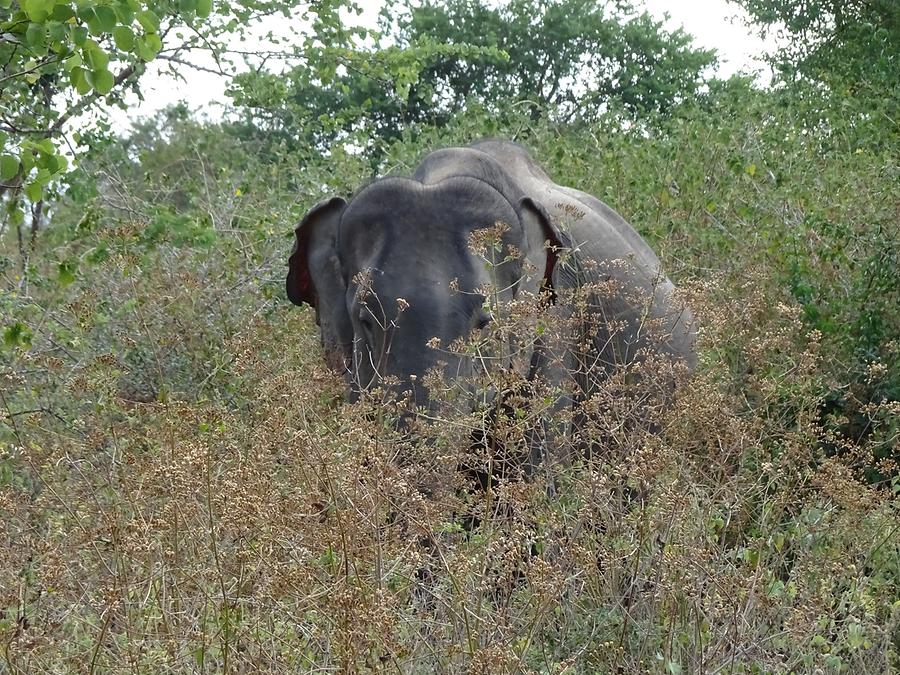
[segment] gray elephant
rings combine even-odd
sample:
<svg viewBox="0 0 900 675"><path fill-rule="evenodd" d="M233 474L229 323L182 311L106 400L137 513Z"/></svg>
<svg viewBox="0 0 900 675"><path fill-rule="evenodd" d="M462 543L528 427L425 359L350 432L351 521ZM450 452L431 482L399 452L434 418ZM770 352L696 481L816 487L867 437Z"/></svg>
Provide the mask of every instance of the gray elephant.
<svg viewBox="0 0 900 675"><path fill-rule="evenodd" d="M436 348L485 328L492 319L485 289L491 287L495 306L522 301L543 303L570 335L568 340L535 339L524 361L526 379L544 378L565 393L560 401L585 400L617 370L640 361L653 350L689 370L695 366L695 325L690 311L677 300L655 254L627 222L600 200L577 190L556 184L520 145L501 141L482 141L469 147L444 149L428 154L410 178L385 177L361 189L349 202L337 196L314 206L296 229L296 244L290 258L285 290L291 302L313 306L327 363L345 375L352 398L388 377L395 391L410 393L418 406L430 403L424 374L437 365L446 381L463 381L484 363L462 352ZM472 246L473 238L498 226L499 243L489 261ZM576 300L578 289L587 289L587 301ZM512 367L509 360L498 359L498 368Z"/></svg>

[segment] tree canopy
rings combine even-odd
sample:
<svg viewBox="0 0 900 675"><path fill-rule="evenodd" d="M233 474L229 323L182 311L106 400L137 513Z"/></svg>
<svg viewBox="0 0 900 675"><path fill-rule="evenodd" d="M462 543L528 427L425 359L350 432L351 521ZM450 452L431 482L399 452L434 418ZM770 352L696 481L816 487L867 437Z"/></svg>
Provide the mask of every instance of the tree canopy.
<svg viewBox="0 0 900 675"><path fill-rule="evenodd" d="M320 28L340 26L337 10L347 2L323 0L310 9L297 0L239 0L214 4L212 0L78 0L3 0L0 5L0 197L5 207L0 232L11 222L20 227L26 204L39 222L45 194L62 180L68 168L67 155L77 154L91 126L85 122L72 131L67 127L82 116L102 117L104 106L121 105L126 92L141 93L140 80L149 61L166 62L175 76L183 66L211 69L224 75L241 53L231 47L263 18L274 14L316 16ZM211 59L212 66L199 64L191 56L200 51Z"/></svg>
<svg viewBox="0 0 900 675"><path fill-rule="evenodd" d="M561 121L591 120L612 107L631 113L662 112L700 92L715 58L711 52L696 48L683 30L668 31L647 13L638 13L630 3L598 3L585 0L510 0L496 4L482 0L454 0L444 3L397 0L386 5L381 14L382 39L372 48L361 46L354 51L324 52L342 58L337 69L332 59L313 59L283 74L250 73L235 78L231 93L236 106L243 111L246 121L270 134L295 137L300 129L307 139L323 146L352 132L356 139L396 139L413 124L442 124L472 104L496 114L504 106L524 104L536 115L546 114Z"/></svg>
<svg viewBox="0 0 900 675"><path fill-rule="evenodd" d="M795 100L805 95L817 124L826 126L835 115L853 116L858 124L873 130L867 140L894 147L900 135L900 3L893 0L732 0L747 9L755 28L765 33L777 33L782 36L781 47L767 57L778 73L778 82Z"/></svg>

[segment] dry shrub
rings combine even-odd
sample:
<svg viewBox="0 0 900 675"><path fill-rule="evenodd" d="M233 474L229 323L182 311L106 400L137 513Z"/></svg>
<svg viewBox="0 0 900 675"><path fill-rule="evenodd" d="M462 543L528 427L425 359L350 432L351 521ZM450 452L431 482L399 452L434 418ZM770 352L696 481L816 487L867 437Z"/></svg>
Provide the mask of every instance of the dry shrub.
<svg viewBox="0 0 900 675"><path fill-rule="evenodd" d="M53 374L70 418L39 412L8 417L15 440L0 459L2 525L0 559L0 652L5 672L289 672L318 670L428 672L696 672L886 670L897 666L898 523L895 494L863 480L870 440L838 439L821 413L824 392L819 337L803 328L795 305L778 301L751 270L738 288L713 279L687 284L684 294L701 318L700 368L673 393L667 382L686 379L662 356L651 353L628 369L619 369L575 405L559 405L559 383L525 379L521 371L490 368L471 387L486 396L474 410L460 388L432 380L440 407L401 432L393 423L409 406L377 389L354 405L339 403L343 383L321 365L309 314L281 308L208 318L229 325L204 344L214 376L189 378L188 393L158 392L200 338L169 330L163 308L202 311L201 286L172 274L152 280L117 345L142 335L148 359L127 361L104 349L95 358L57 363L36 353L3 374L9 392L35 390L29 370ZM552 351L566 343L604 289L591 286L567 301L585 310L564 316L533 301L497 309L491 332L457 344L436 346L503 358L526 352L538 338ZM883 438L896 433L896 409L889 402L866 411ZM87 291L61 311L61 322L89 321ZM528 470L534 443L541 445L543 462ZM845 452L826 452L837 441Z"/></svg>

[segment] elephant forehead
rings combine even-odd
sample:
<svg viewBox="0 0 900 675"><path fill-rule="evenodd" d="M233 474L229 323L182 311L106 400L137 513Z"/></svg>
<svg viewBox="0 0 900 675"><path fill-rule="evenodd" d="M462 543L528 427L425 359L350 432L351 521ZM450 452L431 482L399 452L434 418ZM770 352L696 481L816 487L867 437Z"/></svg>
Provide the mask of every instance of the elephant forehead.
<svg viewBox="0 0 900 675"><path fill-rule="evenodd" d="M398 266L421 273L432 272L431 277L445 267L460 266L469 257L467 232L444 220L433 218L427 213L405 213L395 210L387 213L369 212L347 219L341 225L341 246L347 260L385 270Z"/></svg>
<svg viewBox="0 0 900 675"><path fill-rule="evenodd" d="M519 219L510 203L494 189L482 181L465 177L456 177L427 185L409 179L383 179L372 184L357 195L344 214L341 225L342 236L356 237L370 231L392 233L403 237L436 239L442 244L461 238L465 240L473 230L490 226L499 221L511 224Z"/></svg>
<svg viewBox="0 0 900 675"><path fill-rule="evenodd" d="M489 282L489 276L478 273L481 268L470 252L463 247L458 247L456 253L431 241L417 247L416 242L407 240L396 246L387 246L359 252L350 263L350 274L358 285L366 286L383 300L387 299L392 302L398 298L403 298L420 308L422 298L462 295L470 294L482 285Z"/></svg>
<svg viewBox="0 0 900 675"><path fill-rule="evenodd" d="M345 212L340 224L339 245L347 278L367 269L375 271L385 282L402 285L412 282L436 284L446 288L453 280L463 290L469 292L489 281L479 260L484 254L484 242L472 234L501 222L511 225L518 222L518 217L509 202L489 186L477 180L466 178L454 178L431 185L400 179L388 179L371 185L358 195Z"/></svg>
<svg viewBox="0 0 900 675"><path fill-rule="evenodd" d="M410 200L398 200L392 204L370 203L346 213L341 223L341 239L349 241L363 240L372 243L390 243L393 247L414 240L418 245L429 244L436 246L445 246L461 242L465 244L471 231L492 223L490 213L481 214L473 213L476 209L436 203L429 200L417 202Z"/></svg>

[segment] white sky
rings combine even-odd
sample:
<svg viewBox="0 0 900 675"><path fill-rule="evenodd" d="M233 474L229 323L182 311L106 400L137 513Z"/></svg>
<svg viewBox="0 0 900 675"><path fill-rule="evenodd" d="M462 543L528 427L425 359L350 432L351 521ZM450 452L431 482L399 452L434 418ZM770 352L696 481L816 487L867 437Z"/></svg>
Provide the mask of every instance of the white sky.
<svg viewBox="0 0 900 675"><path fill-rule="evenodd" d="M670 31L680 26L693 36L698 46L716 49L720 58L719 75L725 77L738 72L759 72L763 78L769 77L764 65L753 56L775 48L771 40L765 42L745 26L742 20L744 14L741 8L722 0L635 0L635 6L643 7L659 20L669 15L666 26ZM160 72L160 63L151 63L142 85L146 101L130 100L126 111L115 110L112 116L115 128L126 130L131 120L150 115L154 112L179 101L186 101L191 108L206 111L211 117L219 117L223 105L229 101L224 95L226 78L182 67L181 71L186 81L182 82ZM382 4L380 0L359 0L359 5L365 9L361 22L374 27L378 11Z"/></svg>

